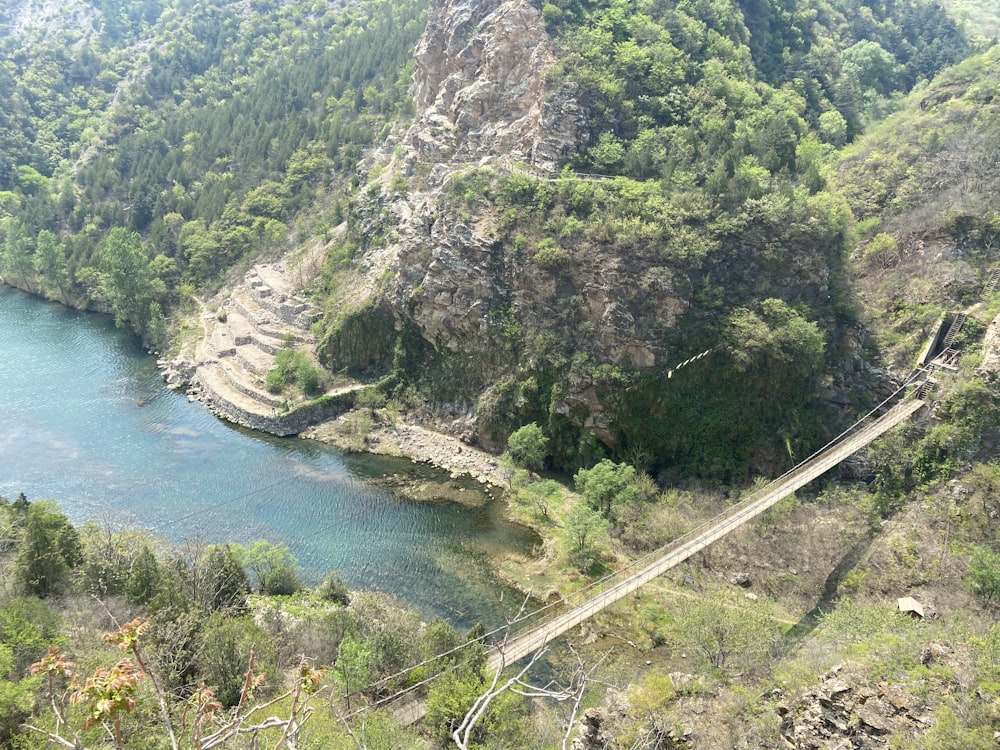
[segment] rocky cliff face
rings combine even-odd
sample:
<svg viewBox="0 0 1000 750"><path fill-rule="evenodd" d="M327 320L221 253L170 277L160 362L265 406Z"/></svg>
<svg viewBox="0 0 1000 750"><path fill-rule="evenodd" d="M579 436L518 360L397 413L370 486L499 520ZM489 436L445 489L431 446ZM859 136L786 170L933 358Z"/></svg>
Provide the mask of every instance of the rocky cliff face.
<svg viewBox="0 0 1000 750"><path fill-rule="evenodd" d="M534 196L520 204L528 212L564 187L555 175L561 163L589 142L584 106L551 73L556 54L539 11L526 0L442 0L431 12L426 31L417 48L412 90L416 109L413 123L393 134L366 163L371 179L351 208L352 235L357 245L354 276L341 282L321 354L328 368L384 375L400 363L399 334L410 334L409 362L420 358L423 368L408 374L425 388L438 426L490 448L500 448L510 429L535 417L525 404L535 398L548 415L557 415L576 432L588 432L611 447L622 439L607 403L617 397L596 374L601 367L640 371L677 362L666 335L693 306L701 289L733 283L765 296L827 303L829 270L822 252L778 254L743 250L741 236L726 247L713 238L707 242L719 256L691 263L668 259L659 240L623 242L566 235L554 260L543 262L535 247L523 247L508 206L496 197L498 186L517 177L529 182ZM581 175L582 190L615 190L613 183ZM538 362L559 360L559 386L541 384L551 374ZM747 257L738 266L725 260L741 253ZM678 232L701 232L679 221Z"/></svg>
<svg viewBox="0 0 1000 750"><path fill-rule="evenodd" d="M559 162L572 154L577 145L584 125L582 111L569 92L550 88L545 75L555 59L540 11L527 0L489 1L460 0L437 5L432 11L425 34L416 49L413 94L418 117L402 141L410 160L438 163L447 162L525 163L540 172L554 172Z"/></svg>
<svg viewBox="0 0 1000 750"><path fill-rule="evenodd" d="M557 163L581 145L585 135L581 110L568 91L549 91L544 76L553 59L538 10L521 0L492 6L448 5L438 9L418 50L414 89L419 112L415 123L377 156L388 168L353 208L358 237L389 236L389 242L371 244L358 259L362 273L345 296L343 325L325 342L331 368L388 369L393 346L380 346L375 353L360 340L373 336L373 318L383 322L381 336L393 336L402 326L414 328L428 347L452 360L446 367L461 371L452 382L456 403L443 404L444 427L494 449L504 437L476 423L485 403L505 398L495 387L517 365L504 356L512 331L531 336L540 331L555 332L560 348L569 344L598 361L630 367L650 367L662 361L661 335L690 304L676 288L687 283L662 267L646 275L645 289L637 289L637 275L652 269L656 262L610 249L603 257L575 251L559 269L540 267L528 253L513 251L498 207L485 202L468 212L448 196L455 183L482 167L501 171L516 163L538 176L554 172ZM614 441L597 392L590 382L580 381L556 408L608 442ZM405 191L394 187L402 176L407 182Z"/></svg>
<svg viewBox="0 0 1000 750"><path fill-rule="evenodd" d="M386 371L392 355L391 340L399 329L410 326L436 352L466 355L473 371L462 376L469 390L453 410L463 437L478 438L466 415L468 401L499 374L490 354L501 312L535 328L536 318L554 314L556 279L513 262L502 246L497 212L482 208L473 214L457 210L447 196L455 180L479 168L498 169L518 168L539 176L554 174L559 163L581 146L586 136L584 113L569 89L551 86L547 74L556 59L539 10L526 0L472 2L468 0L444 1L433 7L425 33L416 50L412 91L417 113L411 126L393 135L370 161L378 175L353 207L354 233L368 245L356 259L360 272L340 299L342 323L326 340L324 350L331 367ZM369 345L379 337L391 339L389 346Z"/></svg>

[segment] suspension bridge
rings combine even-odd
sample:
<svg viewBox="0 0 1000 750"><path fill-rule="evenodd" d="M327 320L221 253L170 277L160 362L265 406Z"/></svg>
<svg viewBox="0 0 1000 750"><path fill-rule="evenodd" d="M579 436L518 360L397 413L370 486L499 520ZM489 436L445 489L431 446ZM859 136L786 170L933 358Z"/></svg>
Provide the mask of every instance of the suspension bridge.
<svg viewBox="0 0 1000 750"><path fill-rule="evenodd" d="M921 369L914 372L903 386L880 407L895 399L900 400L880 416L876 416L879 407L810 457L712 519L612 575L571 595L578 604L548 620L506 638L501 646L494 646L488 656L488 669L491 673L504 668L537 651L555 639L643 586L761 514L778 502L829 470L917 412L925 403L925 398L934 381L926 378L926 371ZM397 719L404 726L418 722L427 713L423 700L412 698L398 703L393 711ZM538 617L550 607L544 607L516 622Z"/></svg>
<svg viewBox="0 0 1000 750"><path fill-rule="evenodd" d="M637 590L751 520L908 419L925 405L927 395L936 383L930 376L935 370L953 369L958 352L952 347L967 317L967 312L953 314L950 326L934 333L917 368L893 394L829 443L788 471L705 523L611 575L582 588L555 605L550 604L515 620L507 626L487 635L506 632L503 642L492 647L488 655L487 668L495 673L533 653L601 611ZM401 725L408 726L420 720L426 713L425 703L413 693L432 678L378 701L376 705L395 704L393 711ZM980 294L984 298L1000 285L1000 269L994 269ZM546 620L514 633L515 628L531 620L540 620L557 606L570 608ZM709 349L688 359L668 372L668 379L676 371L710 354L713 350Z"/></svg>

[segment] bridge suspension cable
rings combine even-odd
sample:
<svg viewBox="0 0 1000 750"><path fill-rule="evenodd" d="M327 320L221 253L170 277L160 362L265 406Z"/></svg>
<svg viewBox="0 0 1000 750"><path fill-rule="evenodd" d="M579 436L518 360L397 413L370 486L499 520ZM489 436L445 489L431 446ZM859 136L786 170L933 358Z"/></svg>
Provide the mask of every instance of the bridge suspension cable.
<svg viewBox="0 0 1000 750"><path fill-rule="evenodd" d="M634 582L639 575L648 575L650 581L664 571L657 571L657 560L666 570L757 515L772 504L838 463L845 455L819 471L811 465L827 454L859 437L863 429L870 429L892 413L888 411L877 420L870 421L880 410L906 392L907 388L928 374L926 368L916 368L893 392L854 423L809 456L764 486L752 492L736 504L670 542L632 561L621 568L580 588L566 596L523 614L475 639L471 639L449 650L372 683L365 688L353 691L351 695L387 685L392 681L473 645L480 644L498 633L510 633L514 627L581 598L616 579L621 579L617 584L577 605L553 621L571 616L576 619L581 617L580 611L591 607L593 611L582 614L584 619L649 581ZM347 718L390 704L432 682L445 672L439 672L354 711ZM533 633L542 633L527 653L547 643L554 635L543 633L550 623L543 623L513 638L531 638ZM524 656L517 654L525 648L522 644L509 658L500 650L489 656L491 667L511 663ZM605 603L593 603L621 587L629 590ZM851 452L858 450L898 422L893 423L864 440L862 445L854 447ZM788 490L782 485L794 483L803 470L812 476ZM904 419L921 406L921 401L900 414L898 421ZM684 365L703 356L706 352L688 360ZM625 576L632 571L638 571L635 575ZM674 557L677 561L667 565Z"/></svg>

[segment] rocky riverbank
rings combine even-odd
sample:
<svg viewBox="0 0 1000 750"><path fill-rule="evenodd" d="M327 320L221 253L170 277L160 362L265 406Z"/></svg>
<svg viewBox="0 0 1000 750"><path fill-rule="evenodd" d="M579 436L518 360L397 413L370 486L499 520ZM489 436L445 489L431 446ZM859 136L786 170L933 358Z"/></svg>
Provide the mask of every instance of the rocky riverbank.
<svg viewBox="0 0 1000 750"><path fill-rule="evenodd" d="M335 445L345 450L402 457L443 469L455 477L467 474L484 486L503 488L507 481L497 457L465 443L461 438L389 419L365 409L354 409L355 395L366 386L358 381L339 382L321 398L308 401L268 392L263 381L275 364L275 356L280 349L293 347L314 360L317 342L310 327L320 314L300 292L318 272L324 248L316 246L275 262L255 264L230 290L205 303L200 301L197 321L198 340L171 359L158 361L169 388L185 389L191 399L200 401L215 415L239 425L281 436L298 435ZM397 488L419 498L420 487Z"/></svg>
<svg viewBox="0 0 1000 750"><path fill-rule="evenodd" d="M468 474L481 484L501 488L506 486L507 478L498 457L467 444L455 437L436 432L420 426L405 424L379 424L368 427L360 438L357 433L359 421L366 421L364 412L354 411L305 430L301 436L329 443L346 450L361 450L376 454L403 457L418 463L425 463L450 472L453 478Z"/></svg>

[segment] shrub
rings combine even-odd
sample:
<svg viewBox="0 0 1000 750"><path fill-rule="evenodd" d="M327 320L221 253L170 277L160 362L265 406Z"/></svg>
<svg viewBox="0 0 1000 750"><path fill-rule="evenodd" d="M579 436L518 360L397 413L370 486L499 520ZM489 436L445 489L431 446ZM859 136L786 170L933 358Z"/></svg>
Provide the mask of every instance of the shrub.
<svg viewBox="0 0 1000 750"><path fill-rule="evenodd" d="M211 616L205 625L200 638L201 647L198 659L199 677L208 685L217 687L216 697L226 707L235 706L240 698L252 651L254 655L254 674L266 674L264 690L269 692L278 684L276 651L272 640L266 631L255 623L251 617L224 617L216 613Z"/></svg>
<svg viewBox="0 0 1000 750"><path fill-rule="evenodd" d="M265 385L271 393L281 393L287 386L298 385L306 396L314 396L321 391L324 383L324 373L304 352L289 348L280 350L275 357L275 366L267 375L265 379Z"/></svg>
<svg viewBox="0 0 1000 750"><path fill-rule="evenodd" d="M897 242L894 238L887 234L883 233L879 233L872 238L865 247L863 253L863 257L865 261L877 266L882 269L886 269L892 264L896 257L898 250Z"/></svg>
<svg viewBox="0 0 1000 750"><path fill-rule="evenodd" d="M316 590L316 594L321 598L327 601L347 606L350 602L350 597L348 588L346 584L336 572L330 572L319 585Z"/></svg>
<svg viewBox="0 0 1000 750"><path fill-rule="evenodd" d="M972 593L987 605L995 604L1000 598L1000 556L985 547L975 546L972 550L972 554L968 569L967 585Z"/></svg>
<svg viewBox="0 0 1000 750"><path fill-rule="evenodd" d="M295 594L303 588L301 580L291 565L281 565L273 570L266 583L264 588L267 595L274 595L278 596Z"/></svg>
<svg viewBox="0 0 1000 750"><path fill-rule="evenodd" d="M62 619L42 601L32 597L24 597L11 600L0 606L0 640L10 651L10 664L6 673L0 673L0 679L24 676L32 663L41 659L51 645L63 643L64 638L61 634Z"/></svg>
<svg viewBox="0 0 1000 750"><path fill-rule="evenodd" d="M551 239L547 238L539 242L534 257L535 263L540 267L547 270L552 270L565 266L569 261L569 255L568 251L558 245Z"/></svg>
<svg viewBox="0 0 1000 750"><path fill-rule="evenodd" d="M533 422L519 428L512 433L508 440L508 451L512 460L518 466L533 470L540 469L544 463L547 453L548 439L544 434L541 428Z"/></svg>

